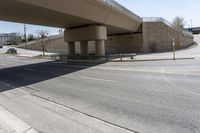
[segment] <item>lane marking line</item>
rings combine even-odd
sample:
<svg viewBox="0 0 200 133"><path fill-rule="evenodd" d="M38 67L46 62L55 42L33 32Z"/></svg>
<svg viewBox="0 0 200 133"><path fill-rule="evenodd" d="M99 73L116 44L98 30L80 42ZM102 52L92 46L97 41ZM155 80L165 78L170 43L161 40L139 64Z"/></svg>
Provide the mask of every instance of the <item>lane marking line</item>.
<svg viewBox="0 0 200 133"><path fill-rule="evenodd" d="M161 71L162 77L164 80L172 86L177 87L175 88L180 88L180 86L179 86L175 83L167 78L165 75L166 73L165 74L165 69ZM200 96L200 94L191 90L186 88L182 86L181 85L181 89L186 91L196 96Z"/></svg>
<svg viewBox="0 0 200 133"><path fill-rule="evenodd" d="M1 81L0 82L1 83L6 86L9 87L13 87L13 86L5 82Z"/></svg>
<svg viewBox="0 0 200 133"><path fill-rule="evenodd" d="M83 76L80 78L90 80L100 81L107 82L114 82L116 81L104 79L98 78L96 78Z"/></svg>
<svg viewBox="0 0 200 133"><path fill-rule="evenodd" d="M36 70L29 68L22 68L29 71L33 71L36 72L38 70Z"/></svg>

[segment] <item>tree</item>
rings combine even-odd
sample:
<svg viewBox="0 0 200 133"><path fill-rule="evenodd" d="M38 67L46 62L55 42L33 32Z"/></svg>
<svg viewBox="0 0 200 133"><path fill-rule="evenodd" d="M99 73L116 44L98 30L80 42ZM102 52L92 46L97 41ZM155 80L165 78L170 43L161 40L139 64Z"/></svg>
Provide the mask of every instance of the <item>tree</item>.
<svg viewBox="0 0 200 133"><path fill-rule="evenodd" d="M33 34L29 34L27 39L28 41L32 41L36 39L35 38Z"/></svg>
<svg viewBox="0 0 200 133"><path fill-rule="evenodd" d="M17 33L13 32L15 33L10 33L9 37L10 35L10 39L8 41L9 45L18 45L22 40L22 35L19 33Z"/></svg>
<svg viewBox="0 0 200 133"><path fill-rule="evenodd" d="M186 24L186 23L183 17L176 16L178 17L175 17L173 21L173 25L182 29L184 29L184 28Z"/></svg>
<svg viewBox="0 0 200 133"><path fill-rule="evenodd" d="M42 49L43 55L44 56L45 56L46 46L47 46L49 42L49 38L48 37L49 33L47 31L41 30L39 31L37 31L37 39L38 39L40 43L39 43Z"/></svg>

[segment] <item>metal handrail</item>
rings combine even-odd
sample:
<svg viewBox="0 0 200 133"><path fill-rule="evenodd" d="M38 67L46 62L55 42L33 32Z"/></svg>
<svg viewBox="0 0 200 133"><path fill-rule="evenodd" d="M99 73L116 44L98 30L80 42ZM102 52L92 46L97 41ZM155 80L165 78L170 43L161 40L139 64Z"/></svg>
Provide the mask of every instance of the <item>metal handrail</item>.
<svg viewBox="0 0 200 133"><path fill-rule="evenodd" d="M174 28L174 29L179 31L183 33L185 35L193 37L191 36L193 36L192 32L182 29L174 25L163 18L161 17L144 17L143 20L143 22L162 22L169 26L169 27Z"/></svg>
<svg viewBox="0 0 200 133"><path fill-rule="evenodd" d="M134 53L129 54L121 53L119 54L107 54L103 56L93 55L88 55L84 56L78 55L69 56L68 54L68 56L64 55L54 55L50 57L53 59L58 59L56 58L61 59L95 59L104 58L108 61L113 58L120 58L121 62L123 59L123 58L128 57L130 57L133 61L134 57L138 54Z"/></svg>

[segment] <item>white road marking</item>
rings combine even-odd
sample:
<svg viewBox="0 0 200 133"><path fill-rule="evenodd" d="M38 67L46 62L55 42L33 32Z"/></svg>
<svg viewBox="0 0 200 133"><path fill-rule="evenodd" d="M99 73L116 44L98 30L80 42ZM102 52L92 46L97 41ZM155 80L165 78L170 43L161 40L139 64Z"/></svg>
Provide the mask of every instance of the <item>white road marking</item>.
<svg viewBox="0 0 200 133"><path fill-rule="evenodd" d="M168 79L165 75L165 70L164 68L161 72L162 76L163 79L172 86L177 87L175 88L180 88L180 86L179 86L172 81ZM196 92L190 90L182 86L181 85L181 89L186 91L196 96L200 96L200 94Z"/></svg>
<svg viewBox="0 0 200 133"><path fill-rule="evenodd" d="M67 64L67 62L50 62L53 64Z"/></svg>
<svg viewBox="0 0 200 133"><path fill-rule="evenodd" d="M33 71L36 72L37 70L32 69L28 68L22 68L29 71Z"/></svg>
<svg viewBox="0 0 200 133"><path fill-rule="evenodd" d="M7 64L5 64L3 63L3 64L0 65L7 66Z"/></svg>
<svg viewBox="0 0 200 133"><path fill-rule="evenodd" d="M104 79L99 78L87 77L83 76L80 78L90 80L100 81L107 82L114 82L116 81Z"/></svg>
<svg viewBox="0 0 200 133"><path fill-rule="evenodd" d="M121 71L139 72L143 72L154 73L162 73L162 70L155 70L157 69L153 70L143 69L139 69L135 68L137 69L131 68L123 68L107 67L100 67L96 66L98 67L91 67L95 69L106 70ZM165 72L165 74L179 74L183 75L184 72L185 74L186 70L164 70ZM187 75L200 75L200 71L198 70L192 70L188 71Z"/></svg>
<svg viewBox="0 0 200 133"><path fill-rule="evenodd" d="M70 64L66 65L70 67L81 68L89 68L91 66L87 66L77 65L68 65ZM92 69L92 66L91 67Z"/></svg>
<svg viewBox="0 0 200 133"><path fill-rule="evenodd" d="M11 85L5 82L1 81L0 82L1 83L6 86L10 87Z"/></svg>
<svg viewBox="0 0 200 133"><path fill-rule="evenodd" d="M71 65L66 63L68 62L60 62L62 63L54 62L50 62L53 64L66 64L66 67L71 67L78 68L92 68L92 66L90 67L90 66L76 65Z"/></svg>
<svg viewBox="0 0 200 133"><path fill-rule="evenodd" d="M5 86L13 88L16 88L10 84L6 83L7 82L0 81L0 83L4 85Z"/></svg>

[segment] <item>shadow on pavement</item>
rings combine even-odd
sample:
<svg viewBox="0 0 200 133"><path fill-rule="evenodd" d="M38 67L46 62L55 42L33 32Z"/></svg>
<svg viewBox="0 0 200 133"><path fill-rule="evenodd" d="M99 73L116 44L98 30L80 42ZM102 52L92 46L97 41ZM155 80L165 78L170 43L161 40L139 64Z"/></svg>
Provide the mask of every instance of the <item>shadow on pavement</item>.
<svg viewBox="0 0 200 133"><path fill-rule="evenodd" d="M14 89L20 87L26 86L40 82L54 78L64 75L72 73L86 69L100 64L100 63L91 64L81 63L65 63L53 61L49 61L51 62L47 62L32 64L19 66L8 68L6 68L0 69L0 92L6 91L12 89Z"/></svg>

